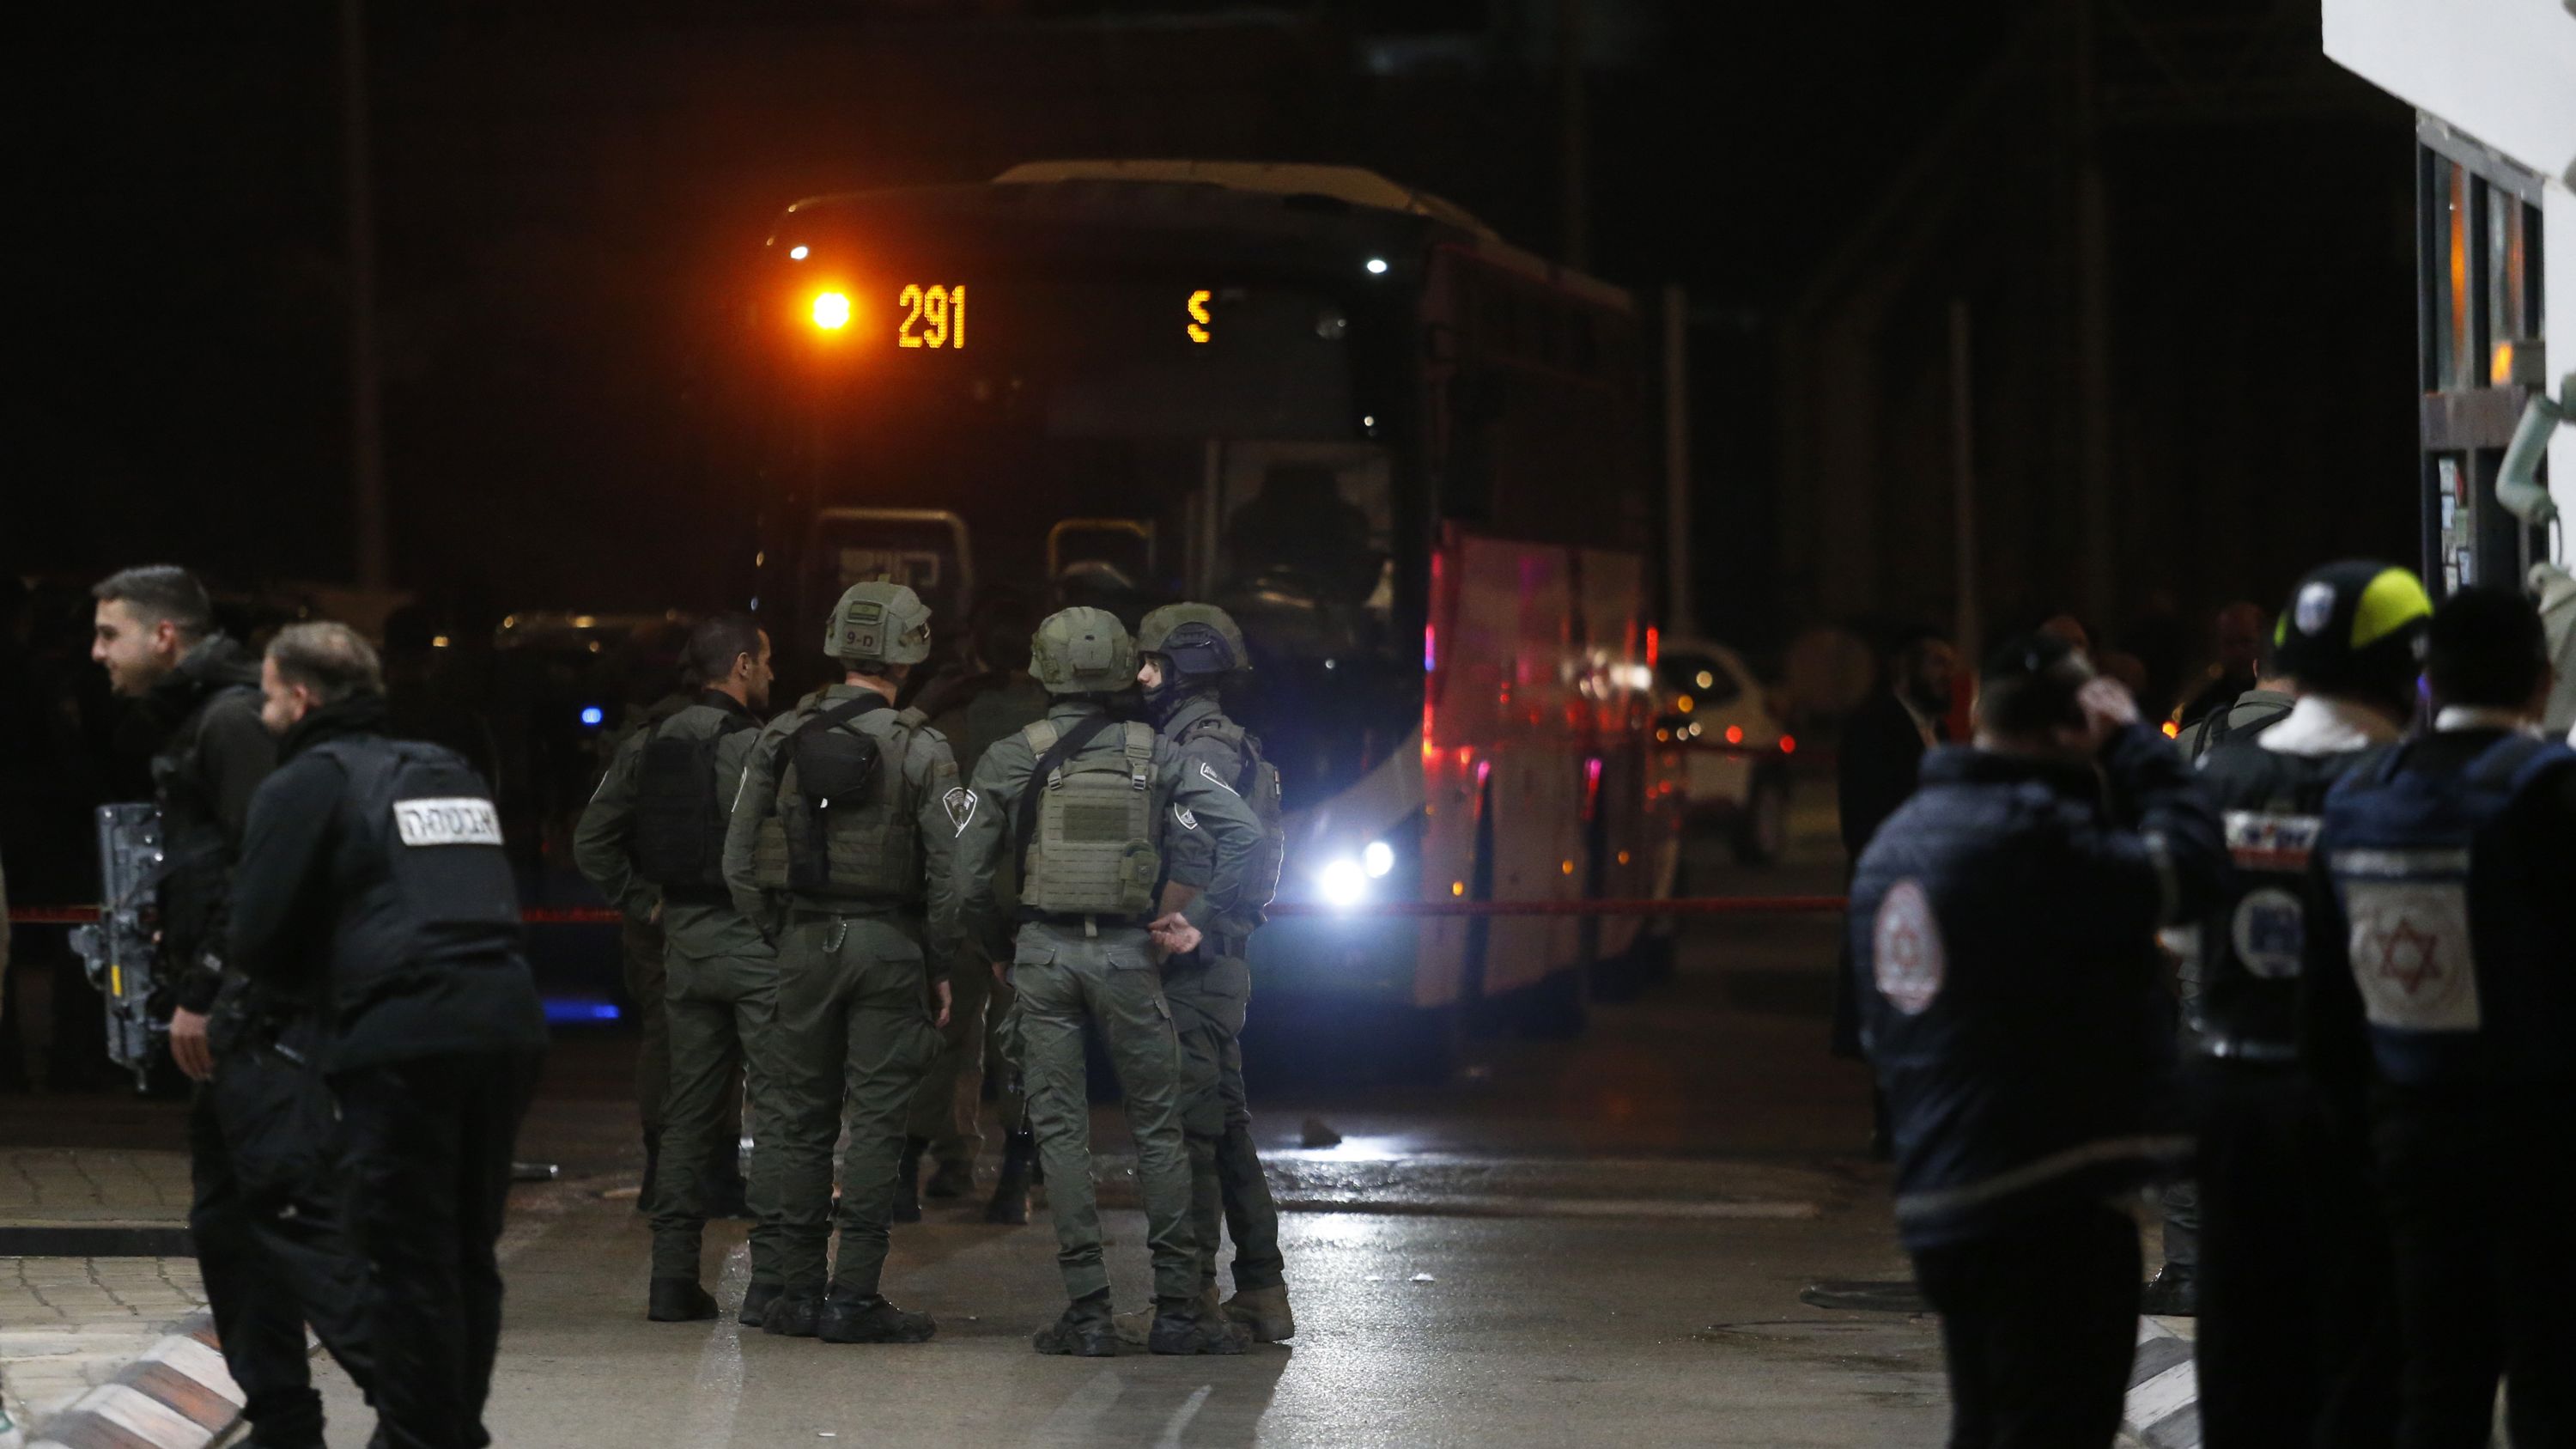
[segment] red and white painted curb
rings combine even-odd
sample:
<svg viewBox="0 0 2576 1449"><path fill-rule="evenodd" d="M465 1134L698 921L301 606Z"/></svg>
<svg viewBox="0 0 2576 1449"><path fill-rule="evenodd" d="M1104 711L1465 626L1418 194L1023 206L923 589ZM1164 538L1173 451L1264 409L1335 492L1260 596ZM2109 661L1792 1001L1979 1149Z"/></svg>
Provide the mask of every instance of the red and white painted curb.
<svg viewBox="0 0 2576 1449"><path fill-rule="evenodd" d="M50 1419L29 1449L206 1449L233 1428L243 1413L244 1395L230 1375L219 1351L211 1316L202 1310L172 1325L171 1331L107 1382L91 1390Z"/></svg>

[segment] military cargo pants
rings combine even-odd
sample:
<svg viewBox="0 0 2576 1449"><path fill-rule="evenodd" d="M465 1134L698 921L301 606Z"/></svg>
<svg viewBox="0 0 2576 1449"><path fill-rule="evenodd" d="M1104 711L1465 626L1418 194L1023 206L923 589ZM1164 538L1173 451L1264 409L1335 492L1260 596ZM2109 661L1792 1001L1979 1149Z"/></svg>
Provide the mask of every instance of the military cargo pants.
<svg viewBox="0 0 2576 1449"><path fill-rule="evenodd" d="M987 1010L993 994L993 977L988 967L979 961L953 975L952 1017L942 1032L942 1051L925 1074L912 1106L908 1134L928 1141L931 1155L937 1163L971 1168L981 1150L981 1093L985 1073Z"/></svg>
<svg viewBox="0 0 2576 1449"><path fill-rule="evenodd" d="M1181 1052L1183 1126L1193 1185L1193 1220L1203 1283L1216 1277L1220 1221L1235 1243L1233 1278L1237 1290L1279 1286L1285 1267L1278 1243L1278 1213L1253 1143L1239 1040L1246 1018L1250 981L1248 964L1237 955L1208 960L1200 956L1173 965L1164 976Z"/></svg>
<svg viewBox="0 0 2576 1449"><path fill-rule="evenodd" d="M1157 1299L1188 1300L1200 1290L1198 1247L1189 1223L1191 1181L1180 1122L1178 1046L1160 975L1147 958L1147 933L1136 927L1104 927L1092 938L1080 928L1032 922L1021 927L1010 977L1015 996L1012 1028L1026 1085L1027 1117L1039 1149L1059 1241L1059 1263L1069 1299L1078 1300L1108 1289L1091 1166L1083 1033L1086 1020L1099 1028L1123 1092L1128 1122L1137 1147Z"/></svg>
<svg viewBox="0 0 2576 1449"><path fill-rule="evenodd" d="M628 918L620 924L625 988L636 1006L640 1036L636 1069L635 1092L642 1130L648 1140L658 1142L665 1125L665 1107L670 1075L668 1023L665 1002L666 993L665 938L660 926Z"/></svg>
<svg viewBox="0 0 2576 1449"><path fill-rule="evenodd" d="M720 1163L740 1149L734 1097L736 1080L746 1080L747 1111L756 1141L746 1196L756 1221L750 1233L753 1283L779 1284L776 1154L769 1144L766 1122L774 1090L779 962L772 955L693 958L673 949L665 962L669 1074L653 1224L652 1276L698 1281L703 1234Z"/></svg>
<svg viewBox="0 0 2576 1449"><path fill-rule="evenodd" d="M774 1137L780 1279L790 1291L819 1291L824 1285L827 1241L834 1225L832 1152L847 1117L848 1143L840 1164L839 1249L831 1286L862 1296L878 1293L907 1117L920 1079L942 1042L929 1007L923 950L909 922L893 916L812 917L800 913L779 942L775 1111L765 1103L759 1122Z"/></svg>

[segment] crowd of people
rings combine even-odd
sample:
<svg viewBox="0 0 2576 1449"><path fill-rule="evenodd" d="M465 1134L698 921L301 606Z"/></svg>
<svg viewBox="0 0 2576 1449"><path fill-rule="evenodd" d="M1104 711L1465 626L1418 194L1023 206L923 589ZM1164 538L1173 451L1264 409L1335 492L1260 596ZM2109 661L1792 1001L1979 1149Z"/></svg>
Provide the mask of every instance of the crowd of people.
<svg viewBox="0 0 2576 1449"><path fill-rule="evenodd" d="M880 1293L890 1222L919 1218L919 1160L938 1144L934 1195L972 1192L986 1006L995 1002L1010 1143L990 1213L1024 1223L1033 1179L1044 1173L1068 1305L1032 1342L1044 1354L1231 1354L1294 1335L1273 1206L1251 1138L1239 1046L1250 986L1243 956L1280 869L1279 778L1219 697L1251 659L1233 620L1212 605L1166 605L1131 632L1105 609L987 613L969 667L927 682L931 613L906 586L859 583L826 619L822 649L840 676L771 719L772 640L748 615L717 613L688 630L680 691L620 743L574 833L575 859L628 920L629 971L652 1016L643 1077L653 1248L646 1316L671 1323L734 1315L772 1334L841 1343L919 1343L936 1325ZM547 1042L495 791L465 751L407 736L390 711L379 649L347 624L311 620L282 627L256 655L219 629L205 588L183 569L150 565L96 585L91 653L115 694L148 707L162 844L157 974L171 1062L193 1082L191 1227L223 1351L259 1446L319 1446L324 1423L305 1350L307 1325L365 1392L392 1449L480 1446L502 1315L497 1249L516 1140ZM1084 1031L1107 1042L1138 1148L1156 1286L1150 1307L1113 1311L1091 1183ZM741 1303L720 1306L701 1284L701 1240L710 1217L750 1215L753 1277ZM1231 1232L1235 1296L1219 1298L1218 1257Z"/></svg>
<svg viewBox="0 0 2576 1449"><path fill-rule="evenodd" d="M2122 1197L2149 1183L2195 1184L2196 1251L2144 1290L2147 1309L2196 1311L2200 1425L2208 1446L2467 1449L2488 1444L2500 1384L2515 1445L2576 1444L2576 1333L2559 1310L2576 1281L2576 1259L2555 1219L2576 1165L2566 1034L2576 1028L2576 753L2539 729L2553 674L2538 612L2517 592L2463 587L2436 608L2407 569L2347 561L2303 578L2273 622L2225 618L2238 664L2196 697L2192 728L2169 740L2063 628L2008 638L1979 665L1969 744L1944 746L1916 654L1896 683L1919 779L1858 841L1847 937L1853 1035L1875 1069L1896 1169L1896 1220L1925 1297L1941 1316L1957 1446L2110 1444L2119 1431L2142 1298L2140 1232Z"/></svg>

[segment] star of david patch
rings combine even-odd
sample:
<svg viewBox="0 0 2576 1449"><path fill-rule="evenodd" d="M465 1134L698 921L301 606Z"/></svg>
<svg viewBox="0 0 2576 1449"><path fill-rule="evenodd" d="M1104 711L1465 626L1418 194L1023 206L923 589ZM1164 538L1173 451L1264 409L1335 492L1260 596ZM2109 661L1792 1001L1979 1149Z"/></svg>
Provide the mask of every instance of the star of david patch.
<svg viewBox="0 0 2576 1449"><path fill-rule="evenodd" d="M1910 1016L1922 1013L1940 992L1947 962L1938 923L1921 883L1910 878L1897 882L1884 896L1875 915L1873 929L1873 979L1881 995L1900 1012Z"/></svg>
<svg viewBox="0 0 2576 1449"><path fill-rule="evenodd" d="M942 795L943 810L952 823L957 833L961 835L972 819L980 800L972 790L962 787L952 787Z"/></svg>

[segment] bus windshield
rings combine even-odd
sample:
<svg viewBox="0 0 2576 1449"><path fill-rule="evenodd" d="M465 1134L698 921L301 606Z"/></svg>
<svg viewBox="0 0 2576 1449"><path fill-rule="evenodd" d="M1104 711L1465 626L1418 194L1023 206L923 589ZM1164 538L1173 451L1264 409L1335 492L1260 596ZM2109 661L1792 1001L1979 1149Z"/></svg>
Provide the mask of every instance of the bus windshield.
<svg viewBox="0 0 2576 1449"><path fill-rule="evenodd" d="M805 439L816 503L951 508L969 522L979 589L1000 584L1058 605L1099 604L1135 623L1149 607L1180 598L1212 599L1237 616L1252 651L1253 673L1234 703L1303 799L1318 799L1386 758L1410 733L1420 713L1419 612L1426 564L1418 529L1404 529L1398 454L1382 442L1352 354L1369 339L1338 299L1300 287L999 276L940 285L937 305L913 283L852 300L844 355L819 357L826 386ZM871 574L882 551L818 549L811 596Z"/></svg>

